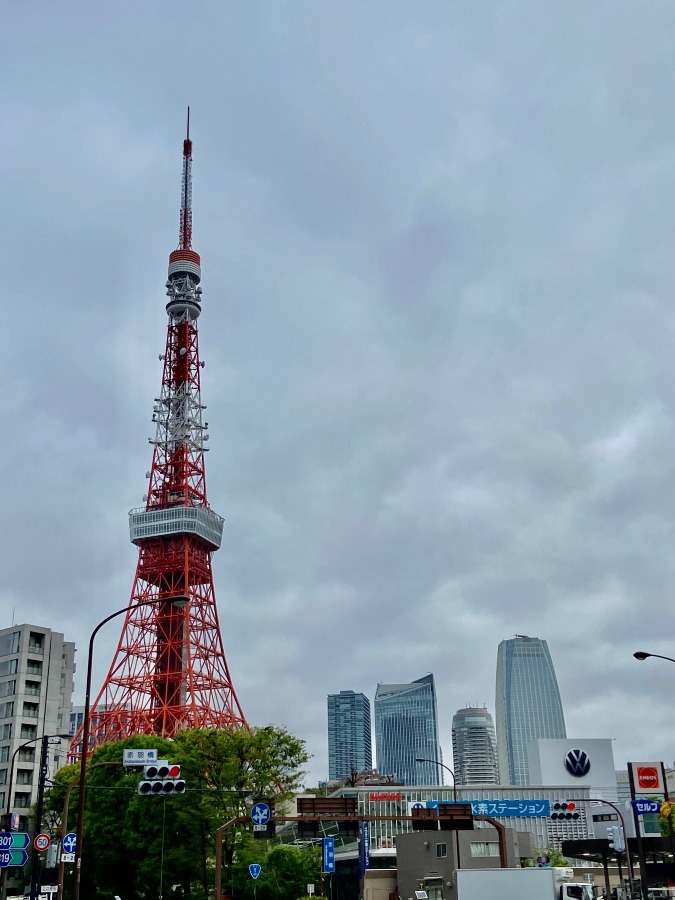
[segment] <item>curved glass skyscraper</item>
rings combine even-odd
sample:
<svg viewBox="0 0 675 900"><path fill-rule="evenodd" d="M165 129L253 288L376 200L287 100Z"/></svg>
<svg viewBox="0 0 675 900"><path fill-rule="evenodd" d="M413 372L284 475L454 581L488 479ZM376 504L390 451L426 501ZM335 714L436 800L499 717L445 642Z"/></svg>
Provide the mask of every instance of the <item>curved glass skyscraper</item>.
<svg viewBox="0 0 675 900"><path fill-rule="evenodd" d="M416 762L417 758L441 762L442 758L438 738L438 720L434 676L430 674L411 683L399 684L378 684L374 702L377 766L381 775L392 775L405 785L437 785L443 783L440 767L434 762Z"/></svg>
<svg viewBox="0 0 675 900"><path fill-rule="evenodd" d="M485 784L499 784L499 771L495 729L491 715L485 707L470 706L457 711L453 717L452 726L453 757L455 778L458 785Z"/></svg>
<svg viewBox="0 0 675 900"><path fill-rule="evenodd" d="M554 668L546 640L518 635L512 639L502 641L498 648L496 683L496 729L501 783L516 785L529 785L527 741L543 738L566 738L566 731L563 710Z"/></svg>

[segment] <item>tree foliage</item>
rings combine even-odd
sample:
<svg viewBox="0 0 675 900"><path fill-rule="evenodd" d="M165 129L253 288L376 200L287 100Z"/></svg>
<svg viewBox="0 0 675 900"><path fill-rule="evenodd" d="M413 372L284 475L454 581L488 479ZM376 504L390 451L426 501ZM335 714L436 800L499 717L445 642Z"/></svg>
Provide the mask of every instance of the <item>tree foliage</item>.
<svg viewBox="0 0 675 900"><path fill-rule="evenodd" d="M173 739L139 736L101 746L93 753L88 765L82 865L82 896L119 895L126 899L142 895L148 900L176 897L206 898L213 885L213 865L216 829L229 820L246 814L252 798L275 796L278 804L300 790L302 767L309 758L304 742L280 728L270 727L232 730L193 729L179 732ZM157 748L158 757L181 765L181 773L186 782L186 792L180 795L141 796L136 792L143 770L122 767L124 748ZM67 830L75 830L79 768L79 764L61 768L46 798L46 810L60 814L70 790ZM232 882L235 853L249 841L239 828L224 832L223 884Z"/></svg>

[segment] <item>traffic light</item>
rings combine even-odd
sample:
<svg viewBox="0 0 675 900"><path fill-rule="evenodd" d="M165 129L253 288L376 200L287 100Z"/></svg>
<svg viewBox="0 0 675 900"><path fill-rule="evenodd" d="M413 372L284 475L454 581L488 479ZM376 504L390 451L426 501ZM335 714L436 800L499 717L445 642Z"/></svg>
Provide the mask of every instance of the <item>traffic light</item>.
<svg viewBox="0 0 675 900"><path fill-rule="evenodd" d="M580 818L580 814L576 809L575 803L571 801L556 801L553 805L553 810L550 814L550 818L554 820L577 820Z"/></svg>
<svg viewBox="0 0 675 900"><path fill-rule="evenodd" d="M144 767L144 778L138 785L137 792L143 796L179 794L185 792L185 782L181 777L181 765L171 764L165 760L160 760L155 763Z"/></svg>
<svg viewBox="0 0 675 900"><path fill-rule="evenodd" d="M608 831L609 847L619 852L625 852L625 842L622 826L611 826L606 830Z"/></svg>

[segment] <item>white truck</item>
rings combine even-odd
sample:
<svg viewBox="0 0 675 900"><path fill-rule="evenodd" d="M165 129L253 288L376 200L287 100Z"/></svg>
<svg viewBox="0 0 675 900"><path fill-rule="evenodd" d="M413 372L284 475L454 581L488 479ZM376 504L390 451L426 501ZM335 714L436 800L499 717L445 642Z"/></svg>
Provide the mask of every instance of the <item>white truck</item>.
<svg viewBox="0 0 675 900"><path fill-rule="evenodd" d="M564 868L503 868L501 869L461 869L456 871L457 900L595 900L594 887L587 882L573 881L573 870Z"/></svg>

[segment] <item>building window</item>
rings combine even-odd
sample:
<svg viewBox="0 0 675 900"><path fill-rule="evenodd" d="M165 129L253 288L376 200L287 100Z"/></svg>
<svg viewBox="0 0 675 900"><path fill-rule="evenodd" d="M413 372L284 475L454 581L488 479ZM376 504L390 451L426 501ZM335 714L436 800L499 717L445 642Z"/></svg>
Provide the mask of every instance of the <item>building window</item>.
<svg viewBox="0 0 675 900"><path fill-rule="evenodd" d="M31 652L40 654L44 654L44 640L45 636L43 633L31 632L29 634L29 643L28 650Z"/></svg>
<svg viewBox="0 0 675 900"><path fill-rule="evenodd" d="M11 748L7 745L0 748L0 762L5 762L9 760L9 749Z"/></svg>
<svg viewBox="0 0 675 900"><path fill-rule="evenodd" d="M30 793L16 792L14 799L14 806L17 808L30 808L30 800L31 796Z"/></svg>
<svg viewBox="0 0 675 900"><path fill-rule="evenodd" d="M30 680L26 680L25 685L25 691L26 695L33 696L40 696L40 682Z"/></svg>
<svg viewBox="0 0 675 900"><path fill-rule="evenodd" d="M33 769L18 769L16 776L16 783L19 785L31 785L33 782Z"/></svg>
<svg viewBox="0 0 675 900"><path fill-rule="evenodd" d="M27 665L26 670L28 674L38 675L42 675L42 662L37 660L31 660L27 660ZM13 671L16 672L16 667ZM1 672L0 670L0 674L4 674Z"/></svg>
<svg viewBox="0 0 675 900"><path fill-rule="evenodd" d="M10 740L12 735L12 723L3 724L1 733L2 737L2 740Z"/></svg>
<svg viewBox="0 0 675 900"><path fill-rule="evenodd" d="M20 640L20 632L14 632L1 638L0 639L0 656L5 656L9 654L15 654L19 652Z"/></svg>
<svg viewBox="0 0 675 900"><path fill-rule="evenodd" d="M436 854L437 858L447 858L447 843L437 843L436 846Z"/></svg>
<svg viewBox="0 0 675 900"><path fill-rule="evenodd" d="M22 724L20 736L23 740L34 740L37 736L37 727L35 726Z"/></svg>
<svg viewBox="0 0 675 900"><path fill-rule="evenodd" d="M26 718L38 718L39 714L39 705L36 703L28 702L24 702L22 716ZM8 702L7 706L11 705Z"/></svg>
<svg viewBox="0 0 675 900"><path fill-rule="evenodd" d="M470 844L470 855L473 857L499 857L499 844L496 842L486 842L472 841Z"/></svg>
<svg viewBox="0 0 675 900"><path fill-rule="evenodd" d="M7 770L7 768L0 769L0 785L5 785L7 782Z"/></svg>
<svg viewBox="0 0 675 900"><path fill-rule="evenodd" d="M35 762L35 748L30 747L28 748L19 749L18 758L20 762Z"/></svg>
<svg viewBox="0 0 675 900"><path fill-rule="evenodd" d="M9 701L0 707L0 713L5 717L14 717L14 701Z"/></svg>
<svg viewBox="0 0 675 900"><path fill-rule="evenodd" d="M16 692L16 680L11 680L0 684L0 697L13 696Z"/></svg>
<svg viewBox="0 0 675 900"><path fill-rule="evenodd" d="M17 657L13 659L7 660L0 662L0 676L14 674L16 674L18 667L18 662Z"/></svg>

